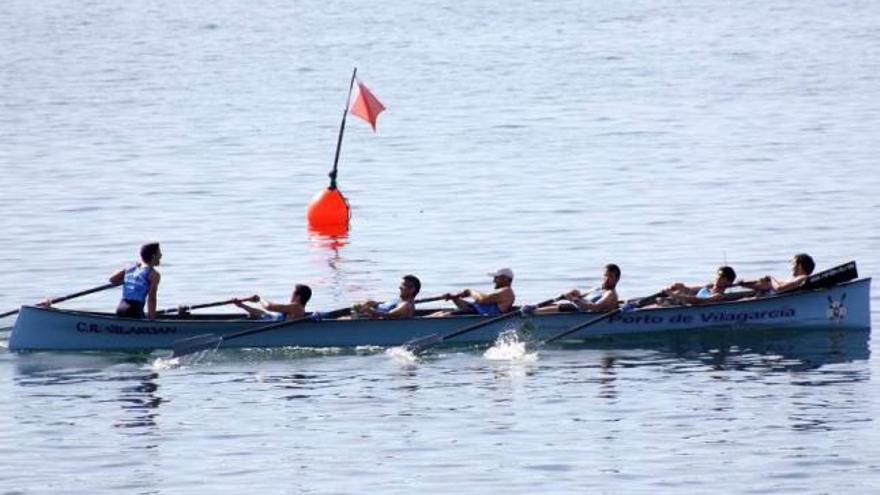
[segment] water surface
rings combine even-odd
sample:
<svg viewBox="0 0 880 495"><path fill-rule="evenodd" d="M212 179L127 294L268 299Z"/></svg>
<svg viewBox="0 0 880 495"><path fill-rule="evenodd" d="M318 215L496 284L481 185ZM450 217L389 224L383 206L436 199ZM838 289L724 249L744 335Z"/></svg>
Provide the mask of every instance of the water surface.
<svg viewBox="0 0 880 495"><path fill-rule="evenodd" d="M825 268L853 259L867 277L880 269L876 157L880 116L878 65L880 7L870 2L589 2L444 4L440 2L309 3L31 2L11 0L0 11L0 310L97 285L136 255L139 243L160 239L165 253L159 305L206 302L255 293L283 300L297 281L313 286L315 308L333 309L365 297L386 298L405 272L421 276L424 296L488 283L485 272L510 265L521 302L542 300L572 286L595 285L607 261L623 267L622 296L643 296L672 281L703 282L724 262L746 277L787 273L790 255L806 250ZM352 493L546 492L709 493L871 493L880 480L877 372L870 335L842 336L827 332L800 337L760 333L743 340L724 337L544 349L528 360L491 360L479 349L447 349L415 363L400 362L379 349L222 352L178 368L153 367L156 355L0 353L0 493ZM333 244L307 236L304 206L327 183L350 71L353 66L387 107L375 135L363 121L348 120L339 181L354 208L350 236ZM104 293L63 304L71 308L113 308L118 293Z"/></svg>

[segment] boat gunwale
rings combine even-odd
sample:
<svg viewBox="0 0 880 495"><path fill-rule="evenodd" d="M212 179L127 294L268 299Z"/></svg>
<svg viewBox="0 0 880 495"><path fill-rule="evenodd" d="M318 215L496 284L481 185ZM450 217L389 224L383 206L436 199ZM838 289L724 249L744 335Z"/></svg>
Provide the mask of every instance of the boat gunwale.
<svg viewBox="0 0 880 495"><path fill-rule="evenodd" d="M224 314L207 314L199 315L195 318L167 318L141 319L117 316L111 313L97 312L82 310L72 310L32 305L22 305L22 309L26 308L75 316L79 315L98 319L139 323L206 323L243 323L247 322L268 324L273 323L263 320L233 317L237 314L230 313ZM871 277L863 277L829 287L813 289L805 291L795 291L756 298L739 299L702 304L688 304L672 306L661 306L634 309L624 313L633 314L648 312L665 312L709 308L715 308L769 301L802 296L812 293L828 291L832 289L872 281ZM429 320L436 318L424 315L407 318L387 319L320 319L320 323L336 322L371 321L399 321L403 322ZM477 315L468 314L446 316L442 319L475 320L497 317L499 315ZM533 316L548 317L577 314L588 316L595 316L604 314L604 312L591 312L575 311L543 314ZM517 306L510 312L518 312L521 306ZM442 307L430 311L444 311ZM210 319L219 316L225 316L222 318Z"/></svg>

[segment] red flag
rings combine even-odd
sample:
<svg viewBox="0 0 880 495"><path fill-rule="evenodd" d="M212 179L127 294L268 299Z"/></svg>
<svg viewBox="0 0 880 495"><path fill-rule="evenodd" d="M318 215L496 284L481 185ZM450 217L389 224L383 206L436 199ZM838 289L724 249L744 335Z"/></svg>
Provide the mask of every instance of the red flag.
<svg viewBox="0 0 880 495"><path fill-rule="evenodd" d="M353 104L350 110L350 113L361 118L370 123L374 131L376 130L376 121L379 114L386 109L382 104L364 84L358 81L357 84L357 90Z"/></svg>

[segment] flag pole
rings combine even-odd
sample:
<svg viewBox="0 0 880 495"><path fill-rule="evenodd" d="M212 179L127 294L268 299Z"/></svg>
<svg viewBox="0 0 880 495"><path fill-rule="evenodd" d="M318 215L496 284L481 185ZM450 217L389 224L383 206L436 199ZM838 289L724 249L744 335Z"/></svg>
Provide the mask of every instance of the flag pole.
<svg viewBox="0 0 880 495"><path fill-rule="evenodd" d="M350 103L353 86L356 76L357 69L355 66L352 75L344 112L342 117L338 139L334 161L333 168L329 175L331 181L329 188L331 190L336 190L337 188L336 180L337 176L337 170L343 136L345 125Z"/></svg>

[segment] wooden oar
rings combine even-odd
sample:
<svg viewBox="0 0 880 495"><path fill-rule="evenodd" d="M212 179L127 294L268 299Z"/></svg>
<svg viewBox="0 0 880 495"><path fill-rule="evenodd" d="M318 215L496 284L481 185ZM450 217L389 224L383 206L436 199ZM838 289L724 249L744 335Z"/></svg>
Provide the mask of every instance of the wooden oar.
<svg viewBox="0 0 880 495"><path fill-rule="evenodd" d="M434 334L410 340L402 345L404 349L414 354L418 354L431 347L464 334L471 332L497 322L502 321L515 316L520 316L525 313L521 310L515 310L489 319L472 324L444 335L438 334ZM541 302L534 307L543 307L560 300L565 296L560 296Z"/></svg>
<svg viewBox="0 0 880 495"><path fill-rule="evenodd" d="M215 302L192 305L184 305L172 308L168 308L158 311L157 314L168 314L178 312L182 310L187 311L191 310L222 306L232 304L237 301L248 302L255 302L259 300L259 295L254 295L246 298L236 298Z"/></svg>
<svg viewBox="0 0 880 495"><path fill-rule="evenodd" d="M576 325L545 340L540 343L538 347L542 347L547 344L561 339L607 319L623 311L623 308L617 308L589 321Z"/></svg>
<svg viewBox="0 0 880 495"><path fill-rule="evenodd" d="M72 299L86 295L102 291L119 285L120 284L109 283L96 287L71 294L51 299L47 301L49 305L54 304ZM16 314L21 310L16 308L16 310L10 311L0 314L0 318L2 318Z"/></svg>
<svg viewBox="0 0 880 495"><path fill-rule="evenodd" d="M226 335L207 334L199 335L174 341L172 358L216 348L224 341L270 331L308 321L319 321L323 319L331 319L346 315L351 312L351 306L324 313L318 313L291 320L278 322ZM437 301L444 299L444 295L415 300L414 304Z"/></svg>
<svg viewBox="0 0 880 495"><path fill-rule="evenodd" d="M649 296L630 300L622 306L618 308L605 313L598 317L583 323L579 324L568 329L540 342L538 347L542 347L547 344L561 339L607 319L621 312L634 310L650 304L654 302L656 298L664 295L666 291L661 291Z"/></svg>

